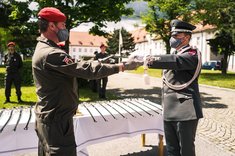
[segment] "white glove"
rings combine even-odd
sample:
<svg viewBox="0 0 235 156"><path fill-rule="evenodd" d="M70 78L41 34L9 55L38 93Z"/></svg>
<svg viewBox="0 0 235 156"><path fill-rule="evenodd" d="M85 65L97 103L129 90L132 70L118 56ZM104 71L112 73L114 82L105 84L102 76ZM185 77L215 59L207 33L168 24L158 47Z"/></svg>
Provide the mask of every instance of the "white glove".
<svg viewBox="0 0 235 156"><path fill-rule="evenodd" d="M138 67L143 65L144 63L143 59L141 60L140 60L135 57L131 57L126 61L128 62L124 62L124 69L127 70L133 70L138 68Z"/></svg>

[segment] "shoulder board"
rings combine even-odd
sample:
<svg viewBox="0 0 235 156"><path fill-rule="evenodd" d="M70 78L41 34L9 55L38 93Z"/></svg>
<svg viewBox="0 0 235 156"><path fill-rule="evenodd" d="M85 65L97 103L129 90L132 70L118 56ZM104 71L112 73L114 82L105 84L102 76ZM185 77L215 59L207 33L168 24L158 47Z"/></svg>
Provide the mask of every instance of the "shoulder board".
<svg viewBox="0 0 235 156"><path fill-rule="evenodd" d="M197 54L197 50L195 49L190 49L188 53L190 54L188 55L192 55L192 56Z"/></svg>

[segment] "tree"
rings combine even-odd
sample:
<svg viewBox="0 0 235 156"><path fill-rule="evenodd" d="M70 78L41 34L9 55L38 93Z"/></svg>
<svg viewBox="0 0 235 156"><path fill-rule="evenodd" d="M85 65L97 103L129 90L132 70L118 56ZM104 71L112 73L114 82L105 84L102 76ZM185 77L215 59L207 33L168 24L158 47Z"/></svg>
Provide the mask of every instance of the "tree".
<svg viewBox="0 0 235 156"><path fill-rule="evenodd" d="M169 44L170 34L171 29L170 26L170 21L174 19L179 18L187 22L189 22L193 20L192 15L193 17L192 11L195 9L194 0L145 0L148 2L148 6L149 8L148 12L141 17L143 21L146 25L146 30L152 34L154 34L159 35L164 42L166 46L167 53L169 54L171 49Z"/></svg>
<svg viewBox="0 0 235 156"><path fill-rule="evenodd" d="M202 21L203 24L209 24L213 25L217 27L217 32L214 39L210 39L208 44L210 45L213 53L217 54L221 54L224 56L223 60L222 70L222 74L226 74L229 61L230 55L234 55L235 49L235 4L234 0L226 0L222 1L214 0L197 0L196 3L197 9L198 11L196 15L198 19Z"/></svg>
<svg viewBox="0 0 235 156"><path fill-rule="evenodd" d="M1 14L0 23L0 27L5 28L10 24L8 23L9 21L8 19L11 13L11 9L10 9L11 7L9 3L5 3L1 1L0 2L0 16Z"/></svg>
<svg viewBox="0 0 235 156"><path fill-rule="evenodd" d="M121 54L125 56L131 55L129 54L134 51L135 51L135 46L134 39L130 33L123 28L122 27L121 32L123 43L121 49L122 52L126 52L124 53ZM117 54L119 51L119 33L120 29L116 29L113 34L109 37L108 38L107 44L108 44L107 52L110 54Z"/></svg>
<svg viewBox="0 0 235 156"><path fill-rule="evenodd" d="M2 53L3 55L3 53L6 49L7 44L9 39L13 39L13 37L12 37L10 32L5 28L1 28L0 26L0 53Z"/></svg>
<svg viewBox="0 0 235 156"><path fill-rule="evenodd" d="M79 24L87 22L93 22L95 25L90 29L90 33L97 35L104 36L108 37L108 33L103 31L102 28L107 26L105 25L110 21L117 22L121 20L121 16L123 15L127 16L132 14L133 10L131 8L127 8L126 9L125 4L129 3L132 0L111 0L113 1L107 0L62 0L64 1L58 0L49 1L47 0L33 0L33 1L38 3L39 5L39 9L43 8L44 7L49 7L49 6L58 8L60 10L67 16L66 26L68 30L79 25ZM67 48L69 43L69 39L66 43Z"/></svg>
<svg viewBox="0 0 235 156"><path fill-rule="evenodd" d="M222 74L227 74L227 70L229 59L230 56L235 54L235 45L232 40L232 38L230 34L224 30L220 30L222 31L217 32L214 39L210 39L209 38L208 43L211 47L211 51L215 54L217 55L218 54L223 55L222 67Z"/></svg>
<svg viewBox="0 0 235 156"><path fill-rule="evenodd" d="M2 49L6 49L6 43L10 41L12 41L16 42L17 48L20 52L24 54L26 53L26 49L30 47L35 47L36 41L37 31L36 26L34 23L30 22L29 21L32 14L32 11L28 8L29 2L24 2L12 0L11 3L8 1L4 1L0 3L0 13L1 11L0 26L2 31L0 31L0 36L4 36L1 39L2 43L4 43L4 46L2 46Z"/></svg>
<svg viewBox="0 0 235 156"><path fill-rule="evenodd" d="M12 31L14 37L17 38L16 41L21 41L20 46L34 46L35 43L29 41L35 41L35 37L38 36L37 25L35 22L30 22L30 18L37 18L38 11L44 7L55 7L61 10L67 17L66 25L68 30L77 26L82 23L87 22L93 22L95 25L91 28L90 32L93 34L106 36L109 34L101 29L105 27L108 21L112 21L117 22L121 20L121 16L123 15L127 16L132 14L133 10L130 8L126 8L125 4L129 3L132 0L111 0L113 1L107 0L55 0L51 1L47 0L27 0L23 1L11 0L11 4L8 0L0 3L0 11L1 15L0 22L0 27L5 27ZM27 8L32 1L38 3L38 10L32 11ZM69 40L66 42L66 46L68 49ZM20 47L23 49L28 47ZM27 36L31 34L31 36ZM24 42L24 44L21 43Z"/></svg>

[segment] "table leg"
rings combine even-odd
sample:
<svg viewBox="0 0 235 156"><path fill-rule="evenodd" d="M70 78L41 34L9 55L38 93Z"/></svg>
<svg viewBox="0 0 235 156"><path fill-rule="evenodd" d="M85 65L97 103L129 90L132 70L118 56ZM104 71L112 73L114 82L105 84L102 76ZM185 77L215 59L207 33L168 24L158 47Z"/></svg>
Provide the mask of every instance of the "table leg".
<svg viewBox="0 0 235 156"><path fill-rule="evenodd" d="M141 139L143 148L145 145L145 134L141 134Z"/></svg>
<svg viewBox="0 0 235 156"><path fill-rule="evenodd" d="M160 134L158 135L159 139L158 150L159 148L158 153L159 156L164 156L164 152L163 139L163 135L161 135Z"/></svg>

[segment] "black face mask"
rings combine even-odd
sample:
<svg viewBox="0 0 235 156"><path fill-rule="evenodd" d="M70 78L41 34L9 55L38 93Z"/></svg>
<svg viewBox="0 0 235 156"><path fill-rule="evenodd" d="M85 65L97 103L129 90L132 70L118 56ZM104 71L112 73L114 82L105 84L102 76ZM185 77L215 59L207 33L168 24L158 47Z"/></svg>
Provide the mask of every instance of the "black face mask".
<svg viewBox="0 0 235 156"><path fill-rule="evenodd" d="M171 49L172 48L177 48L180 44L181 46L182 40L181 39L183 38L177 38L171 37L169 42L170 44Z"/></svg>
<svg viewBox="0 0 235 156"><path fill-rule="evenodd" d="M69 33L67 29L59 29L59 32L58 30L57 35L59 42L66 41L68 39L69 35Z"/></svg>

